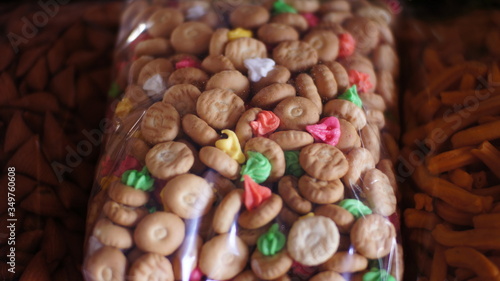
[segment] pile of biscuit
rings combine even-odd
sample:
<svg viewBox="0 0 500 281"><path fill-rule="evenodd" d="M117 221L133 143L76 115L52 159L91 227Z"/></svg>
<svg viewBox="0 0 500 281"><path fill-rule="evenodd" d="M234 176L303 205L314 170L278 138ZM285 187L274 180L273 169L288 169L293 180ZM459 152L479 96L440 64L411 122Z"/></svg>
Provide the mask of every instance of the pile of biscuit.
<svg viewBox="0 0 500 281"><path fill-rule="evenodd" d="M259 5L228 5L211 6L205 1L149 4L145 1L134 1L124 13L124 26L130 30L118 55L124 62L119 64L117 85L125 88L123 97L116 107L113 126L97 177L98 185L90 206L88 221L90 228L86 245L87 254L83 270L87 280L292 280L402 280L402 253L398 241L397 187L392 167L397 155L395 120L384 117L393 115L396 102L394 81L397 77L398 63L390 28L391 16L388 11L364 1L264 1Z"/></svg>

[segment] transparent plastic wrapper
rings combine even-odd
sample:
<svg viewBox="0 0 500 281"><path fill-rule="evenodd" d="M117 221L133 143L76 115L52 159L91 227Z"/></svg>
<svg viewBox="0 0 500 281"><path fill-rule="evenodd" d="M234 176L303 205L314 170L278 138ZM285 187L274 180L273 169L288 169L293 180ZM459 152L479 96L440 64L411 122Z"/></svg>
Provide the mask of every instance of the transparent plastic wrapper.
<svg viewBox="0 0 500 281"><path fill-rule="evenodd" d="M104 114L111 75L112 56L119 18L120 2L102 2L70 3L62 1L11 1L0 3L0 106L0 248L0 280L32 280L49 281L83 280L81 271L83 256L83 245L88 201L93 182L94 165L98 162L100 138L103 133L99 126Z"/></svg>
<svg viewBox="0 0 500 281"><path fill-rule="evenodd" d="M478 10L455 17L433 21L410 20L405 24L404 37L408 60L404 67L408 77L405 99L405 125L403 137L402 161L397 170L404 176L411 178L412 188L408 193L409 207L403 214L408 240L408 250L416 264L416 270L407 280L500 280L499 237L500 161L500 14L499 10Z"/></svg>
<svg viewBox="0 0 500 281"><path fill-rule="evenodd" d="M130 1L123 14L116 59L117 74L113 93L119 100L98 171L89 210L83 272L88 280L402 280L403 265L399 234L398 192L393 169L398 153L395 136L398 131L396 85L399 67L390 26L394 16L382 6L363 1L268 1L262 2L206 1Z"/></svg>

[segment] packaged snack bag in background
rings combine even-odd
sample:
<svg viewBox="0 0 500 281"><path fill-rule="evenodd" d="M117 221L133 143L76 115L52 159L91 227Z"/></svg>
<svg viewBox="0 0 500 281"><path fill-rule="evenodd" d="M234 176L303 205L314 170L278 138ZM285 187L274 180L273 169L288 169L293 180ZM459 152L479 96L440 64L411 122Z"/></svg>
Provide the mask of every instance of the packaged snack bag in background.
<svg viewBox="0 0 500 281"><path fill-rule="evenodd" d="M407 280L499 280L500 276L500 242L499 215L500 181L500 11L495 9L470 11L457 17L431 21L409 20L406 24L403 33L406 60L404 66L409 86L404 97L405 123L403 138L402 161L397 170L404 176L411 177L414 190L407 192L411 206L404 213L404 221L407 229L408 249L417 266Z"/></svg>
<svg viewBox="0 0 500 281"><path fill-rule="evenodd" d="M0 177L0 280L61 280L82 280L81 267L82 263L85 220L89 195L93 181L94 165L98 160L100 139L103 133L101 128L110 80L112 55L119 18L120 2L99 3L66 3L69 1L44 1L19 3L2 3L0 9L0 141L0 162L2 169Z"/></svg>
<svg viewBox="0 0 500 281"><path fill-rule="evenodd" d="M96 178L87 221L86 255L83 270L86 280L347 280L402 280L403 266L397 203L398 190L393 169L398 153L397 142L393 136L398 134L396 84L399 68L390 26L394 16L382 6L363 1L281 1L130 1L123 14L116 55L116 78L114 95L120 97Z"/></svg>

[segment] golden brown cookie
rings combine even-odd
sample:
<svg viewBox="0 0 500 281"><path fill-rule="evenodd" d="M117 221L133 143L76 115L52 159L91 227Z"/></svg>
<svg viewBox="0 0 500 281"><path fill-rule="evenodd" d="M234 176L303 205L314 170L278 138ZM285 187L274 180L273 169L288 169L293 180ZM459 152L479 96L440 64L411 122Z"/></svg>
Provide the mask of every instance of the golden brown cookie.
<svg viewBox="0 0 500 281"><path fill-rule="evenodd" d="M163 102L171 105L174 107L181 117L187 114L192 114L196 113L196 102L201 93L198 88L192 85L188 84L179 84L171 87L166 91L163 97Z"/></svg>
<svg viewBox="0 0 500 281"><path fill-rule="evenodd" d="M281 210L278 216L279 221L288 227L291 227L295 221L296 221L299 219L300 215L293 211L285 205L284 205Z"/></svg>
<svg viewBox="0 0 500 281"><path fill-rule="evenodd" d="M184 16L179 10L171 8L163 8L155 11L149 18L147 22L147 30L150 35L154 37L163 37L168 38L171 34L174 29L184 21Z"/></svg>
<svg viewBox="0 0 500 281"><path fill-rule="evenodd" d="M134 244L131 231L124 227L114 224L106 218L102 218L96 222L93 231L92 235L96 237L102 244L108 246L115 247L119 249L127 249L131 248Z"/></svg>
<svg viewBox="0 0 500 281"><path fill-rule="evenodd" d="M167 258L161 255L154 253L147 253L138 258L132 265L129 270L128 275L129 280L134 281L150 280L167 281L173 281L174 277L171 263Z"/></svg>
<svg viewBox="0 0 500 281"><path fill-rule="evenodd" d="M225 28L219 28L214 31L214 32L211 37L209 45L209 54L212 56L218 55L222 55L224 52L225 47L228 41L228 35L229 29Z"/></svg>
<svg viewBox="0 0 500 281"><path fill-rule="evenodd" d="M290 13L281 13L273 16L270 21L272 23L278 23L288 25L294 28L299 32L303 32L307 30L308 26L307 20L301 15L300 14Z"/></svg>
<svg viewBox="0 0 500 281"><path fill-rule="evenodd" d="M356 50L362 54L368 54L378 45L379 41L379 29L378 24L374 21L367 18L359 17L353 17L346 20L343 25L346 30L351 33L354 38L356 42Z"/></svg>
<svg viewBox="0 0 500 281"><path fill-rule="evenodd" d="M169 141L155 145L154 147L150 149L146 156L145 162L150 173L155 177L161 179L167 179L186 172L190 170L194 162L194 157L190 149L185 144L178 142Z"/></svg>
<svg viewBox="0 0 500 281"><path fill-rule="evenodd" d="M337 180L345 175L349 169L349 165L345 157L341 151L330 145L322 143L318 143L309 145L302 149L300 153L299 159L301 167L311 176L317 179L327 181Z"/></svg>
<svg viewBox="0 0 500 281"><path fill-rule="evenodd" d="M369 207L373 210L373 212L387 217L393 214L396 210L396 206L397 200L393 189L388 177L381 171L377 169L371 169L366 172L363 177L362 181L363 183L362 196L366 198L368 202Z"/></svg>
<svg viewBox="0 0 500 281"><path fill-rule="evenodd" d="M154 38L152 39L148 39L141 42L136 45L134 49L134 55L137 57L145 56L158 57L164 57L169 55L173 52L173 48L168 40L164 38Z"/></svg>
<svg viewBox="0 0 500 281"><path fill-rule="evenodd" d="M202 146L214 145L216 141L220 138L219 134L203 120L195 115L191 114L186 114L182 119L182 127L184 131L193 141Z"/></svg>
<svg viewBox="0 0 500 281"><path fill-rule="evenodd" d="M250 83L247 77L243 75L238 71L234 70L225 70L227 71L222 71L213 75L207 83L205 90L210 90L218 88L228 90L234 93L238 96L245 101L249 95L250 87Z"/></svg>
<svg viewBox="0 0 500 281"><path fill-rule="evenodd" d="M301 73L296 77L295 82L296 87L298 95L302 97L306 98L312 101L321 112L323 110L323 106L321 97L318 92L318 90L316 86L312 77L305 73Z"/></svg>
<svg viewBox="0 0 500 281"><path fill-rule="evenodd" d="M289 4L293 7L300 13L313 13L317 11L319 9L320 5L320 1L316 0L309 0L305 1L301 0L285 0L285 2Z"/></svg>
<svg viewBox="0 0 500 281"><path fill-rule="evenodd" d="M276 132L270 135L269 138L277 143L284 151L291 150L299 150L308 145L314 143L314 139L309 133L302 131L291 130L287 131L282 131Z"/></svg>
<svg viewBox="0 0 500 281"><path fill-rule="evenodd" d="M317 88L319 94L322 99L327 101L332 99L336 97L338 92L337 83L333 74L326 65L314 65L311 70L311 76L313 79Z"/></svg>
<svg viewBox="0 0 500 281"><path fill-rule="evenodd" d="M211 39L213 31L211 27L204 23L198 22L185 22L176 27L173 31L171 35L171 43L175 50L179 52L196 55L200 55L207 52L208 50L209 43Z"/></svg>
<svg viewBox="0 0 500 281"><path fill-rule="evenodd" d="M319 11L323 14L325 14L331 12L350 12L351 10L351 5L349 1L345 0L336 0L338 1L333 1L323 2L320 7Z"/></svg>
<svg viewBox="0 0 500 281"><path fill-rule="evenodd" d="M248 259L249 251L247 245L237 236L233 234L224 234L216 236L204 244L201 250L199 262L199 268L208 278L218 280L229 280L245 269Z"/></svg>
<svg viewBox="0 0 500 281"><path fill-rule="evenodd" d="M243 199L243 189L236 189L228 193L220 203L215 212L213 222L213 228L215 232L219 234L229 232L230 228L236 223L236 216L239 212L241 208Z"/></svg>
<svg viewBox="0 0 500 281"><path fill-rule="evenodd" d="M290 71L286 68L280 65L275 65L273 69L269 72L268 71L267 76L263 77L258 81L252 83L252 90L254 93L258 92L262 89L272 84L278 83L283 84L288 82L291 76L291 75Z"/></svg>
<svg viewBox="0 0 500 281"><path fill-rule="evenodd" d="M317 274L310 278L312 279L309 280L314 281L346 281L343 276L338 273L334 271L325 271Z"/></svg>
<svg viewBox="0 0 500 281"><path fill-rule="evenodd" d="M248 71L244 65L244 59L255 58L267 58L267 50L265 45L260 41L252 38L244 37L233 40L226 44L224 54L227 58L231 60L236 69L242 72Z"/></svg>
<svg viewBox="0 0 500 281"><path fill-rule="evenodd" d="M121 181L118 180L111 183L107 191L109 197L116 202L120 204L126 205L132 207L139 207L146 204L150 197L149 193L139 189L136 189L133 187L122 184Z"/></svg>
<svg viewBox="0 0 500 281"><path fill-rule="evenodd" d="M102 210L105 215L114 223L119 225L128 227L136 225L148 212L147 208L141 207L135 208L126 206L118 203L112 200L108 200L104 205Z"/></svg>
<svg viewBox="0 0 500 281"><path fill-rule="evenodd" d="M368 259L361 255L356 253L344 252L338 252L333 255L330 259L321 266L321 268L341 273L351 273L358 272L362 271L366 269L368 265Z"/></svg>
<svg viewBox="0 0 500 281"><path fill-rule="evenodd" d="M134 231L134 240L138 248L144 251L159 254L163 256L172 254L181 244L185 235L185 226L183 221L177 215L170 213L159 211L148 215L141 220Z"/></svg>
<svg viewBox="0 0 500 281"><path fill-rule="evenodd" d="M191 151L193 155L194 159L194 161L193 165L189 171L190 172L196 174L202 174L207 168L201 161L198 154L198 150L195 146L195 144L190 141L186 139L179 139L178 142L185 144Z"/></svg>
<svg viewBox="0 0 500 281"><path fill-rule="evenodd" d="M339 245L339 233L335 224L331 219L321 216L313 216L301 219L295 222L289 232L287 243L287 248L291 257L296 261L307 266L314 266L319 265L325 262L336 252Z"/></svg>
<svg viewBox="0 0 500 281"><path fill-rule="evenodd" d="M276 23L268 23L263 25L258 29L257 36L260 40L267 44L277 44L284 41L297 40L299 39L299 35L297 31L292 27L284 24Z"/></svg>
<svg viewBox="0 0 500 281"><path fill-rule="evenodd" d="M339 149L344 153L348 153L354 148L361 146L361 140L357 130L351 123L341 118L338 118L341 132L339 140L336 146ZM368 127L367 125L363 130ZM365 145L364 141L362 145Z"/></svg>
<svg viewBox="0 0 500 281"><path fill-rule="evenodd" d="M230 22L233 27L240 27L246 29L255 29L269 21L270 16L269 11L261 6L247 5L241 5L234 10L230 15Z"/></svg>
<svg viewBox="0 0 500 281"><path fill-rule="evenodd" d="M141 121L141 135L149 144L154 145L163 142L172 140L176 138L179 132L180 124L180 118L179 114L173 105L167 103L157 102L147 109Z"/></svg>
<svg viewBox="0 0 500 281"><path fill-rule="evenodd" d="M250 125L250 122L256 120L257 118L257 114L262 111L262 109L254 107L249 109L243 113L236 124L235 133L237 136L241 146L244 147L246 143L249 139L253 137L253 131Z"/></svg>
<svg viewBox="0 0 500 281"><path fill-rule="evenodd" d="M180 68L174 71L170 76L167 83L169 87L180 84L190 84L195 86L200 90L204 89L205 85L209 78L207 74L202 70L198 68L192 67L186 67L184 68Z"/></svg>
<svg viewBox="0 0 500 281"><path fill-rule="evenodd" d="M245 108L243 100L231 91L223 89L212 89L202 93L198 100L196 109L199 117L212 127L216 129L233 129L239 118L245 110Z"/></svg>
<svg viewBox="0 0 500 281"><path fill-rule="evenodd" d="M144 66L150 62L155 59L153 57L145 56L141 56L132 63L129 70L128 75L128 84L131 85L134 83L137 83L140 72Z"/></svg>
<svg viewBox="0 0 500 281"><path fill-rule="evenodd" d="M314 211L315 215L328 217L334 221L338 228L340 233L345 234L349 234L350 230L356 219L350 212L340 206L331 204L322 205L315 208Z"/></svg>
<svg viewBox="0 0 500 281"><path fill-rule="evenodd" d="M280 124L279 128L283 130L304 130L306 126L315 124L319 121L321 112L320 112L312 101L306 98L302 97L290 97L283 100L277 105L273 111L280 119Z"/></svg>
<svg viewBox="0 0 500 281"><path fill-rule="evenodd" d="M377 127L374 126L370 124L367 124L360 132L361 140L364 148L368 149L371 153L375 163L378 163L380 158L381 150L381 143L380 132Z"/></svg>
<svg viewBox="0 0 500 281"><path fill-rule="evenodd" d="M292 85L279 83L275 83L268 86L262 89L255 94L251 100L251 105L264 109L271 109L275 107L279 103L285 99L289 97L294 97L296 93L295 89Z"/></svg>
<svg viewBox="0 0 500 281"><path fill-rule="evenodd" d="M235 70L235 68L231 61L228 58L221 54L222 55L211 55L206 57L202 62L201 66L203 70L210 74L215 74L222 71L229 70Z"/></svg>
<svg viewBox="0 0 500 281"><path fill-rule="evenodd" d="M127 266L127 260L124 254L118 249L114 247L104 246L98 250L93 253L85 262L83 271L86 278L97 281L113 281L124 280L125 278Z"/></svg>
<svg viewBox="0 0 500 281"><path fill-rule="evenodd" d="M387 108L384 100L382 96L378 94L374 93L363 93L360 97L362 101L364 109L372 109L376 110L385 111Z"/></svg>
<svg viewBox="0 0 500 281"><path fill-rule="evenodd" d="M334 116L338 118L342 118L346 120L352 124L356 129L356 130L360 130L367 124L366 115L364 111L353 103L349 101L340 99L334 99L325 104L323 111L323 116Z"/></svg>
<svg viewBox="0 0 500 281"><path fill-rule="evenodd" d="M278 192L287 206L294 211L300 214L305 214L309 213L312 209L312 204L301 196L298 191L298 180L295 176L288 175L280 179L278 186Z"/></svg>
<svg viewBox="0 0 500 281"><path fill-rule="evenodd" d="M272 167L270 175L266 182L274 182L279 180L284 174L286 166L284 155L284 153L280 146L275 142L267 138L261 137L257 137L249 140L245 145L244 150L246 154L249 151L254 151L259 152L265 156L270 162Z"/></svg>
<svg viewBox="0 0 500 281"><path fill-rule="evenodd" d="M327 30L313 30L306 35L303 40L311 45L317 51L319 60L322 61L332 61L336 59L338 55L339 47L339 41L337 35L331 31Z"/></svg>
<svg viewBox="0 0 500 281"><path fill-rule="evenodd" d="M148 62L142 67L140 71L137 79L137 83L151 96L149 92L153 94L163 94L166 88L168 78L175 69L171 62L169 60L162 58L158 58Z"/></svg>
<svg viewBox="0 0 500 281"><path fill-rule="evenodd" d="M233 190L237 188L236 187L233 183L233 182L216 172L212 170L209 170L205 173L204 173L202 177L208 182L214 191L217 197L221 200L228 194Z"/></svg>
<svg viewBox="0 0 500 281"><path fill-rule="evenodd" d="M127 154L131 155L132 156L141 162L141 164L145 164L145 157L150 148L148 144L144 141L143 140L138 138L132 137L127 141L126 148Z"/></svg>
<svg viewBox="0 0 500 281"><path fill-rule="evenodd" d="M215 147L206 146L200 149L199 156L201 161L210 168L216 171L226 178L234 180L238 178L240 174L240 166L237 161L232 158L227 154L223 151Z"/></svg>
<svg viewBox="0 0 500 281"><path fill-rule="evenodd" d="M231 280L235 281L260 281L260 280L253 272L253 271L249 269L242 272L236 276Z"/></svg>
<svg viewBox="0 0 500 281"><path fill-rule="evenodd" d="M206 180L193 174L184 174L175 177L167 182L167 183L161 192L162 201L166 208L180 217L184 219L193 219L198 218L206 214L212 207L215 197L212 189Z"/></svg>
<svg viewBox="0 0 500 281"><path fill-rule="evenodd" d="M369 259L376 259L384 257L390 253L391 249L396 243L395 239L396 235L395 228L391 222L380 215L376 214L371 214L358 219L351 229L351 241L357 252Z"/></svg>
<svg viewBox="0 0 500 281"><path fill-rule="evenodd" d="M142 90L142 88L137 85L128 85L125 91L124 99L127 98L134 107L145 104L149 102L149 98L146 93Z"/></svg>
<svg viewBox="0 0 500 281"><path fill-rule="evenodd" d="M318 55L315 49L309 44L305 42L299 41L286 41L279 44L273 51L273 58L277 64L282 65L286 67L292 72L298 72L303 71L308 69L314 65L318 62Z"/></svg>
<svg viewBox="0 0 500 281"><path fill-rule="evenodd" d="M362 175L367 171L371 169L375 168L375 162L370 152L364 148L361 147L352 149L346 157L349 169L342 179L346 187L353 187L354 184L358 184L361 180Z"/></svg>
<svg viewBox="0 0 500 281"><path fill-rule="evenodd" d="M276 254L271 256L267 256L263 255L260 251L256 249L252 255L250 264L253 271L257 277L266 280L272 280L278 278L283 275L286 274L291 267L293 262L293 260L290 256L285 248Z"/></svg>
<svg viewBox="0 0 500 281"><path fill-rule="evenodd" d="M263 234L267 232L271 224L267 224L259 228L253 229L247 229L240 227L237 228L237 235L249 246L255 246L257 243L258 238Z"/></svg>
<svg viewBox="0 0 500 281"><path fill-rule="evenodd" d="M327 181L321 180L316 179L307 175L303 175L298 182L298 188L301 195L308 200L314 203L321 204L328 204L337 202L343 199L344 195L344 187L342 183L339 179Z"/></svg>
<svg viewBox="0 0 500 281"><path fill-rule="evenodd" d="M267 224L277 217L282 207L282 201L281 197L273 193L270 198L266 200L258 207L251 211L246 210L241 213L238 219L238 222L241 227L248 229L256 229L261 227Z"/></svg>
<svg viewBox="0 0 500 281"><path fill-rule="evenodd" d="M335 61L328 61L330 62L325 62L325 64L330 70L333 74L337 83L338 91L340 93L344 93L349 87L350 86L349 77L345 68L339 63Z"/></svg>

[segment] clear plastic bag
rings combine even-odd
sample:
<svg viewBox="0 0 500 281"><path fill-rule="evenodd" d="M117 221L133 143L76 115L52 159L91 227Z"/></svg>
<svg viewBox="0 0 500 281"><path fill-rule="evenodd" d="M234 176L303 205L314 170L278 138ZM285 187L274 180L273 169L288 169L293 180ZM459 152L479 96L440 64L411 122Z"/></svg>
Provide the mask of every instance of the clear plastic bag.
<svg viewBox="0 0 500 281"><path fill-rule="evenodd" d="M406 71L408 89L405 95L405 126L402 141L403 145L401 162L397 168L402 177L410 177L413 188L408 190L409 208L405 210L404 215L410 255L417 265L407 280L499 280L498 239L498 224L500 169L499 135L500 93L499 10L476 10L457 16L434 21L412 19L406 23L403 34L407 64L402 68Z"/></svg>
<svg viewBox="0 0 500 281"><path fill-rule="evenodd" d="M362 1L216 1L130 1L123 15L117 54L115 95L120 97L97 175L89 210L84 271L87 280L145 280L152 277L158 280L276 280L401 280L403 272L402 250L399 237L398 192L393 169L398 154L397 141L393 136L398 134L396 85L399 68L390 26L394 17L384 6Z"/></svg>

